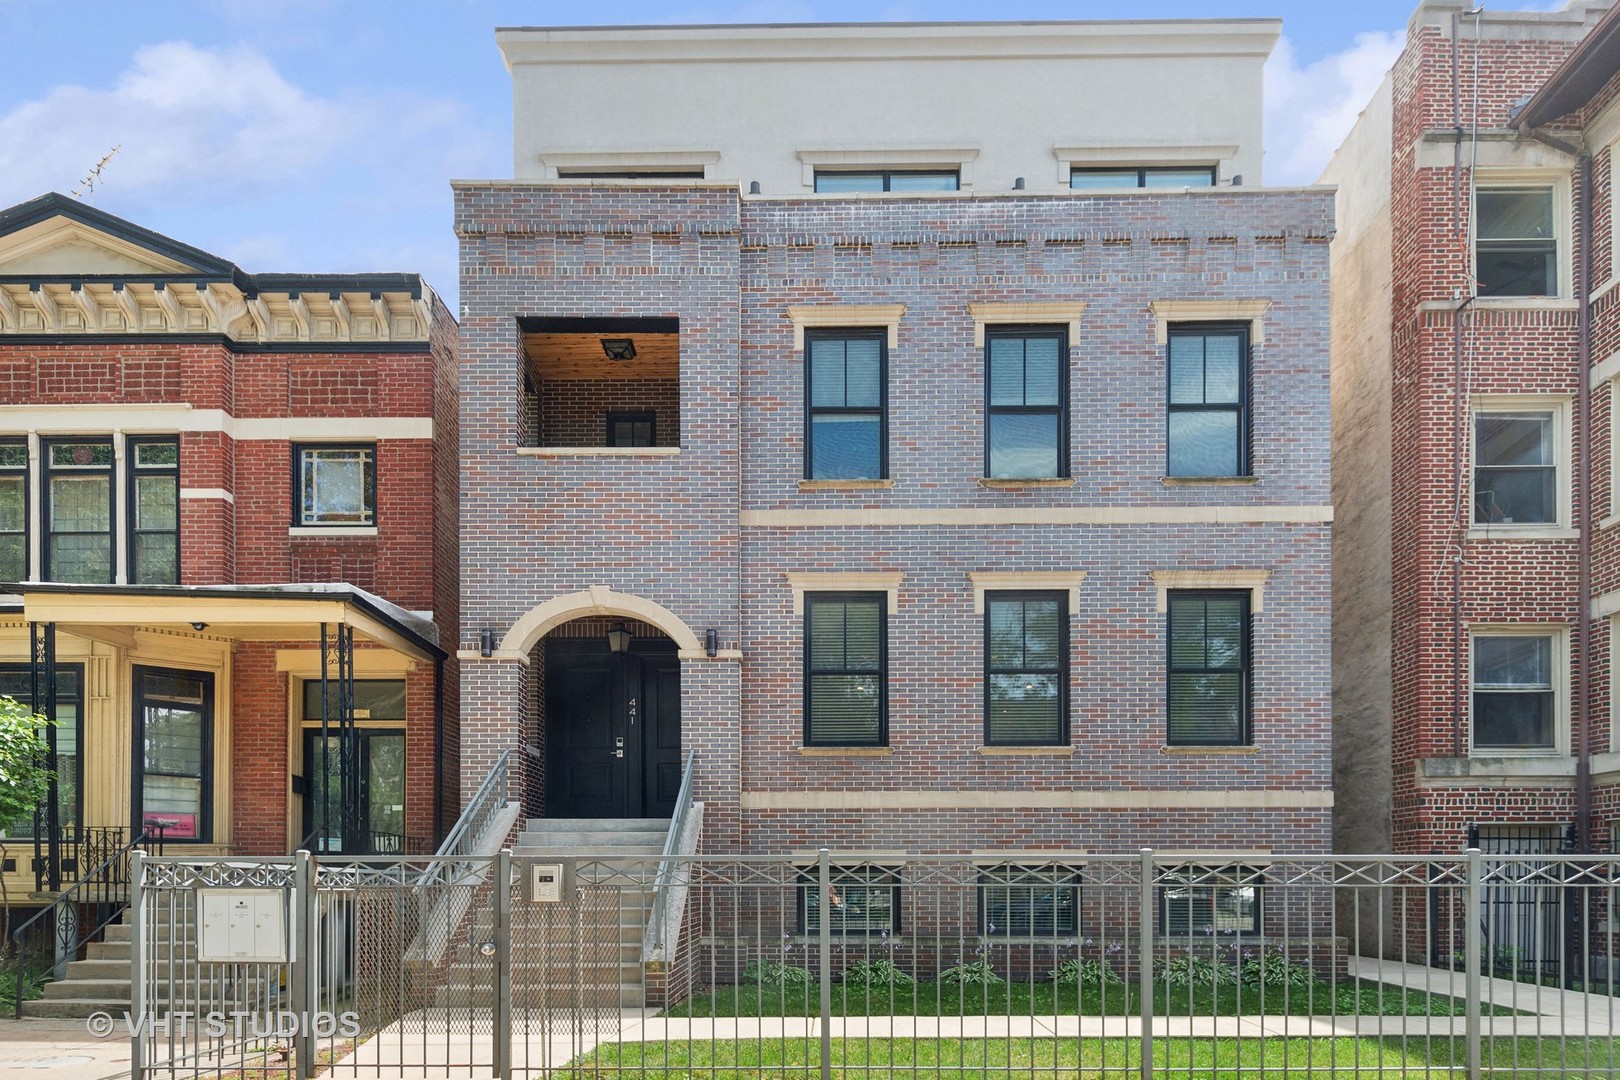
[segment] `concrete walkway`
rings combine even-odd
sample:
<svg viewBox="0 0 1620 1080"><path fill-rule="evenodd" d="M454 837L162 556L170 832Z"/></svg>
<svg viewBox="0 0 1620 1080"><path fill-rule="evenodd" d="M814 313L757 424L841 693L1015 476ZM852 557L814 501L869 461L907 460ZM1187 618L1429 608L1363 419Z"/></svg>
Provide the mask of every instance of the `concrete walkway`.
<svg viewBox="0 0 1620 1080"><path fill-rule="evenodd" d="M1546 1036L1611 1036L1620 1031L1620 998L1599 994L1586 994L1525 982L1481 977L1481 997L1492 1004L1535 1015L1540 1034ZM1460 998L1464 996L1464 973L1382 959L1350 956L1347 964L1351 976L1375 980L1391 986ZM1523 1024L1525 1017L1482 1016L1483 1033L1503 1032L1510 1020L1515 1031Z"/></svg>

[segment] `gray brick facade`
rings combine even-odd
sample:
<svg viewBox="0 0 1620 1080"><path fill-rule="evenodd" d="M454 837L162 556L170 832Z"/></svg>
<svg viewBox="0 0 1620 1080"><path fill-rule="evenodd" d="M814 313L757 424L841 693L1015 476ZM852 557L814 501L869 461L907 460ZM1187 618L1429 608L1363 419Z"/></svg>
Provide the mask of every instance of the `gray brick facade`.
<svg viewBox="0 0 1620 1080"><path fill-rule="evenodd" d="M619 603L626 596L661 606L697 640L716 630L720 655L681 652L682 746L697 752L696 797L705 801L705 849L775 851L823 847L948 852L989 849L1329 851L1331 839L1328 277L1332 192L1252 189L1086 195L750 198L723 184L480 182L456 186L462 269L462 790L471 791L500 749L525 741L529 813L542 812L543 723L527 690L536 607L597 586L595 614L647 617ZM522 319L541 316L679 318L679 455L521 454ZM1252 484L1165 483L1166 358L1153 303L1270 301L1252 327ZM796 346L789 305L905 305L887 358L889 485L804 490L805 356ZM1069 485L984 485L985 359L969 304L1084 303L1069 357ZM985 753L982 626L970 573L1084 572L1069 628L1068 752ZM1217 750L1166 749L1166 624L1154 571L1268 572L1253 615L1253 745ZM787 574L901 573L888 624L888 754L803 752L803 629ZM503 646L483 660L477 638L487 628Z"/></svg>

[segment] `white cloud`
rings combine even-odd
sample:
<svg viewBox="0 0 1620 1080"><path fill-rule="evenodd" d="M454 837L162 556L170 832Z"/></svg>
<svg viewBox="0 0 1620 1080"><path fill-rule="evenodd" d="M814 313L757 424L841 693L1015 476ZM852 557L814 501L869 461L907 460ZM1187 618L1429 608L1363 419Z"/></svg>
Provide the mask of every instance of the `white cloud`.
<svg viewBox="0 0 1620 1080"><path fill-rule="evenodd" d="M122 148L106 172L106 183L134 193L184 184L265 186L297 175L331 151L358 119L345 106L311 96L285 80L266 58L244 47L212 52L181 41L140 47L129 68L106 89L65 84L0 116L0 202L11 202L50 190L71 190L98 159L116 145Z"/></svg>
<svg viewBox="0 0 1620 1080"><path fill-rule="evenodd" d="M1265 68L1265 180L1271 185L1308 184L1316 180L1399 55L1404 44L1403 32L1370 32L1357 35L1351 48L1299 68L1289 39L1281 38Z"/></svg>

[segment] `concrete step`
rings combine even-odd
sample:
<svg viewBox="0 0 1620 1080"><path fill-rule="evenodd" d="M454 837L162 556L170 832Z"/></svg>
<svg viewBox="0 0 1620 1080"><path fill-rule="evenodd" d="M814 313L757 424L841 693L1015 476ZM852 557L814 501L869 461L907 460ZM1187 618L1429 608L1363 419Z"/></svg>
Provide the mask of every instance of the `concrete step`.
<svg viewBox="0 0 1620 1080"><path fill-rule="evenodd" d="M41 989L45 1000L128 1000L131 989L131 981L127 972L121 977L70 978L45 983ZM183 1000L233 1000L239 996L238 991L225 980L176 979L171 984L167 979L150 989L157 1001L164 1001L176 998ZM253 989L261 990L260 984L254 984Z"/></svg>
<svg viewBox="0 0 1620 1080"><path fill-rule="evenodd" d="M112 1037L128 1038L128 1030L123 1026L123 1015L131 1006L128 996L122 998L94 999L52 999L28 1001L23 1004L22 1011L25 1018L84 1019L97 1012L107 1013L115 1019L115 1028Z"/></svg>
<svg viewBox="0 0 1620 1080"><path fill-rule="evenodd" d="M526 820L524 832L540 832L556 830L573 831L633 831L656 832L666 836L672 819L627 818L623 819L611 818L539 818Z"/></svg>
<svg viewBox="0 0 1620 1080"><path fill-rule="evenodd" d="M664 849L664 833L654 831L626 831L606 832L595 829L555 829L547 832L523 832L517 836L517 847L530 847L537 844L546 847L567 847L574 844L589 844L598 847L613 847L617 845L636 845L640 847L656 847L662 853Z"/></svg>
<svg viewBox="0 0 1620 1080"><path fill-rule="evenodd" d="M563 942L550 945L514 943L513 954L514 968L519 965L563 967L571 966L581 954L577 945ZM615 946L594 943L587 946L585 955L597 962L616 952L620 961L626 963L639 963L643 945L639 935L632 940L622 940ZM482 958L473 946L462 946L454 953L454 962L471 963Z"/></svg>
<svg viewBox="0 0 1620 1080"><path fill-rule="evenodd" d="M598 862L614 867L636 867L648 874L655 873L661 848L642 845L611 845L582 844L569 846L538 846L514 848L514 855L561 861L567 859Z"/></svg>
<svg viewBox="0 0 1620 1080"><path fill-rule="evenodd" d="M608 985L579 988L573 987L532 985L521 986L514 980L510 998L513 1008L640 1007L645 1004L645 989L639 984ZM440 987L436 994L436 1004L442 1007L469 1008L492 1008L496 999L492 987Z"/></svg>

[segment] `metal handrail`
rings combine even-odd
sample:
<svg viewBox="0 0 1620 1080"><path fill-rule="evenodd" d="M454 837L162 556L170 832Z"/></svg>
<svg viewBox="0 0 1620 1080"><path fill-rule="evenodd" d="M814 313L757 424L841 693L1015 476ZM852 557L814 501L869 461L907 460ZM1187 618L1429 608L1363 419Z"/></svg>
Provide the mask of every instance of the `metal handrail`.
<svg viewBox="0 0 1620 1080"><path fill-rule="evenodd" d="M14 952L21 957L24 936L35 923L49 916L53 917L62 956L77 956L78 949L124 913L129 907L127 864L130 853L153 839L153 833L144 830L115 853L14 929L10 934ZM73 905L97 903L108 909L96 924L83 932L76 914L68 921L60 917L62 908L72 909ZM19 962L16 977L15 1017L20 1020L23 1014L24 970ZM122 883L127 887L121 898L109 895L110 889ZM160 855L163 841L162 829L156 832ZM121 882L115 869L121 866L127 868ZM101 890L100 895L88 895L95 889Z"/></svg>
<svg viewBox="0 0 1620 1080"><path fill-rule="evenodd" d="M509 800L509 765L512 749L503 750L418 879L419 887L439 883L444 871L455 859L473 853L467 849L482 836L485 828L495 815Z"/></svg>
<svg viewBox="0 0 1620 1080"><path fill-rule="evenodd" d="M688 754L676 800L670 826L661 856L656 880L652 916L652 949L662 945L670 878L674 869L673 859L688 818L691 804L690 796L697 754L696 750L691 750Z"/></svg>

